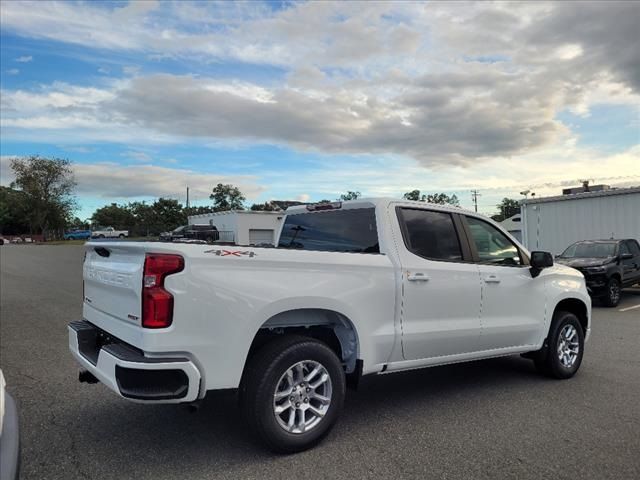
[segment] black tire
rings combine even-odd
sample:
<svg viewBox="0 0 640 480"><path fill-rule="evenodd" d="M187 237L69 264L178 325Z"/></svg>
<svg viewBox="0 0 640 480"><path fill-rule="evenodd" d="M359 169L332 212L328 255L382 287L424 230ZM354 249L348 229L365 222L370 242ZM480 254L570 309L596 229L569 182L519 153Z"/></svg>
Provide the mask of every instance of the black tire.
<svg viewBox="0 0 640 480"><path fill-rule="evenodd" d="M567 379L573 377L580 367L584 352L584 334L582 326L574 313L562 311L557 311L554 315L548 337L545 341L542 349L534 354L533 357L536 368L542 373L548 376L559 379ZM568 348L575 348L568 345L565 338L559 338L566 333L575 331L575 335L572 339L572 344L577 342L578 351L576 357L569 366L570 360L566 357L561 358L561 349L566 352Z"/></svg>
<svg viewBox="0 0 640 480"><path fill-rule="evenodd" d="M295 335L288 335L274 340L263 347L250 358L243 377L240 400L244 415L250 427L269 449L278 453L295 453L311 448L323 439L329 432L338 418L343 408L346 387L345 374L340 361L334 352L325 344L313 338ZM312 361L321 364L328 374L332 385L331 401L324 415L314 427L303 433L291 433L278 423L274 409L274 394L285 372L301 361Z"/></svg>
<svg viewBox="0 0 640 480"><path fill-rule="evenodd" d="M101 234L99 235L98 236L99 239L104 239L105 237L105 235Z"/></svg>
<svg viewBox="0 0 640 480"><path fill-rule="evenodd" d="M621 296L621 282L615 277L613 277L608 280L606 288L606 292L603 298L604 304L608 307L616 307L619 303Z"/></svg>
<svg viewBox="0 0 640 480"><path fill-rule="evenodd" d="M119 237L120 239L124 239L125 237L125 235L124 234L120 234Z"/></svg>
<svg viewBox="0 0 640 480"><path fill-rule="evenodd" d="M207 244L213 244L214 242L214 237L212 236L207 236L205 240Z"/></svg>

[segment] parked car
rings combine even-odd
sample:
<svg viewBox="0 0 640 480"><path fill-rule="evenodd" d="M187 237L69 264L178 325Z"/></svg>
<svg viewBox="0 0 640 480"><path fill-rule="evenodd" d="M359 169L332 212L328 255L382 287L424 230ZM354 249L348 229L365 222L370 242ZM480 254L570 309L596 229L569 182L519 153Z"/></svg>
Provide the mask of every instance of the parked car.
<svg viewBox="0 0 640 480"><path fill-rule="evenodd" d="M90 239L92 234L91 230L73 230L66 232L63 236L64 240L77 240L82 239L86 240Z"/></svg>
<svg viewBox="0 0 640 480"><path fill-rule="evenodd" d="M621 297L621 289L640 282L640 246L636 239L612 240L588 240L576 242L567 248L560 256L556 257L557 262L578 269L585 277L588 290L591 295L602 299L607 306L614 307L618 305Z"/></svg>
<svg viewBox="0 0 640 480"><path fill-rule="evenodd" d="M117 230L112 227L108 227L100 230L94 230L91 235L91 238L96 238L100 239L105 238L119 238L123 239L129 236L128 230Z"/></svg>
<svg viewBox="0 0 640 480"><path fill-rule="evenodd" d="M188 225L182 225L171 231L165 232L160 233L159 237L160 241L166 241L170 242L176 239L184 238L184 232L188 227Z"/></svg>
<svg viewBox="0 0 640 480"><path fill-rule="evenodd" d="M15 401L5 389L6 385L2 370L0 370L0 478L4 480L15 480L19 479L20 457L19 422L18 413Z"/></svg>
<svg viewBox="0 0 640 480"><path fill-rule="evenodd" d="M87 244L84 265L83 320L69 323L69 349L82 367L81 381L100 381L122 397L142 403L185 403L201 401L210 390L238 389L241 407L251 427L270 449L280 452L297 452L313 446L327 434L342 412L346 384L357 385L359 377L507 355L525 354L541 372L556 378L570 378L578 371L590 333L591 303L583 276L577 270L554 263L550 252L529 252L493 221L479 214L448 206L388 199L367 199L288 208L276 248L123 242L115 250L109 242Z"/></svg>
<svg viewBox="0 0 640 480"><path fill-rule="evenodd" d="M216 227L212 225L202 224L196 224L192 225L187 225L179 227L170 232L165 232L160 234L160 241L178 241L187 239L204 241L208 243L213 243L219 239L219 233Z"/></svg>

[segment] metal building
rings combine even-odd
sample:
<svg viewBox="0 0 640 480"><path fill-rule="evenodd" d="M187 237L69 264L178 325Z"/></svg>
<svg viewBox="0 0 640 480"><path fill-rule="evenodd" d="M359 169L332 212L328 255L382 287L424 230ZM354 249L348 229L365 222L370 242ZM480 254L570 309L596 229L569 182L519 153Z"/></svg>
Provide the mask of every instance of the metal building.
<svg viewBox="0 0 640 480"><path fill-rule="evenodd" d="M549 251L554 254L560 254L571 244L580 240L587 240L617 238L631 238L640 240L640 187L602 190L523 200L521 206L522 242L530 250L540 250Z"/></svg>
<svg viewBox="0 0 640 480"><path fill-rule="evenodd" d="M220 241L234 243L238 245L244 245L275 244L276 237L279 232L284 212L246 211L226 211L221 212L196 215L188 217L189 224L207 224L214 225L220 233Z"/></svg>

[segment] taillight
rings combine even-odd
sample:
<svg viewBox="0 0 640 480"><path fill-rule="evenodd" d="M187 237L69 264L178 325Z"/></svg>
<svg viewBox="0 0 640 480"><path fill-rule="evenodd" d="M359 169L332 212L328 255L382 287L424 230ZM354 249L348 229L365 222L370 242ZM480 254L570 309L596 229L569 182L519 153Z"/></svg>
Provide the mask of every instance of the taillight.
<svg viewBox="0 0 640 480"><path fill-rule="evenodd" d="M165 328L171 325L173 316L173 297L171 293L164 289L164 280L166 276L182 271L184 267L184 260L182 256L170 254L147 254L145 259L143 279L142 300L142 326L146 328Z"/></svg>

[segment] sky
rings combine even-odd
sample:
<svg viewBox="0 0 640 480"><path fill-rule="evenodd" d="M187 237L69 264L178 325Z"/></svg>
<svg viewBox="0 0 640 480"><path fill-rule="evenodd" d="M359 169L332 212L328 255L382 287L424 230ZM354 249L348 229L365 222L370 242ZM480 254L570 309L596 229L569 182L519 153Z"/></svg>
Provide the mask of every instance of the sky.
<svg viewBox="0 0 640 480"><path fill-rule="evenodd" d="M74 165L81 219L87 218L102 204L168 197L184 202L188 185L193 203L206 206L212 187L221 182L238 185L251 203L274 199L310 201L335 198L350 189L371 196L400 197L409 190L457 194L463 207L472 208L470 189L479 190L478 210L490 214L502 197L522 198L519 192L530 189L539 196L554 195L584 179L616 186L640 185L640 2L496 2L185 2L8 2L0 7L0 181L4 186L12 181L11 158L36 154L70 159Z"/></svg>

